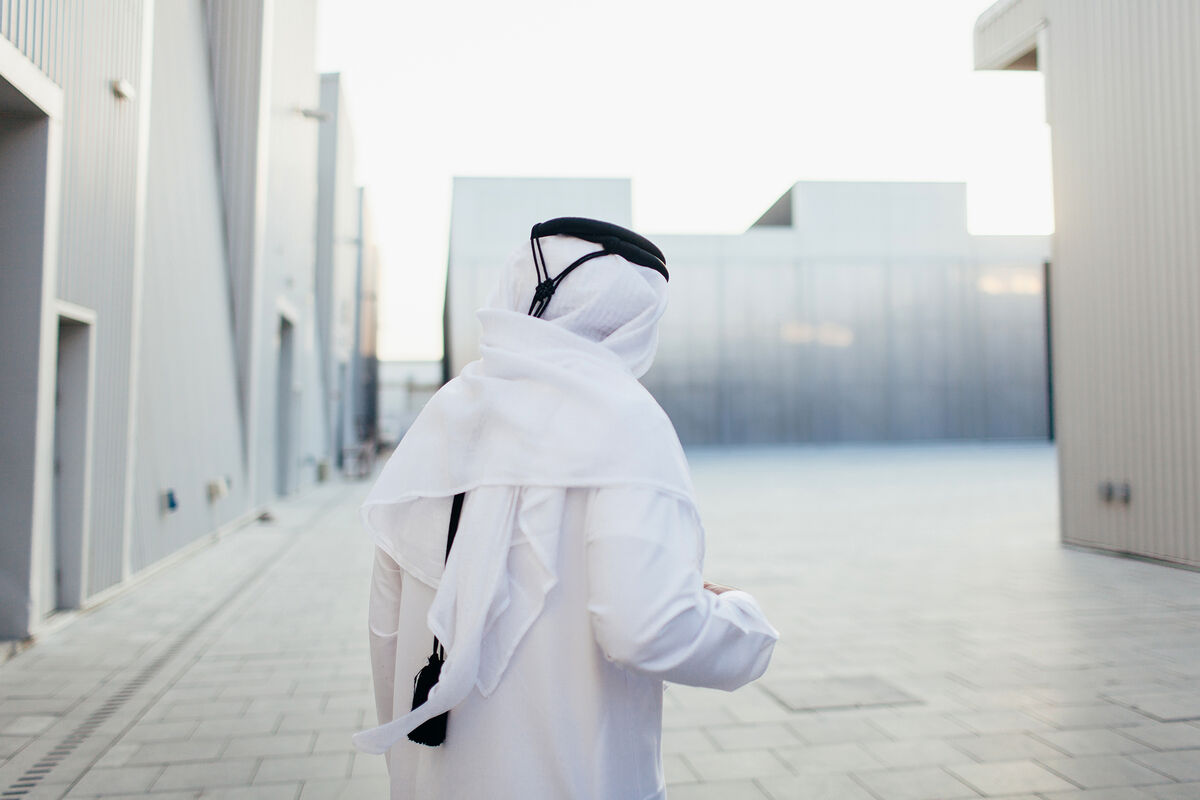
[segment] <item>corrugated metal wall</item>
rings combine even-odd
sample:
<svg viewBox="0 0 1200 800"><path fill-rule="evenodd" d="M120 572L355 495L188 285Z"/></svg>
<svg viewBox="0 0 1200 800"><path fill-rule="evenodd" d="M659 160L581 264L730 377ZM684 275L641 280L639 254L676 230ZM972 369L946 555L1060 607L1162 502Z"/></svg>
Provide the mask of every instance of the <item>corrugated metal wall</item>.
<svg viewBox="0 0 1200 800"><path fill-rule="evenodd" d="M1004 68L1035 44L1037 32L1044 26L1046 0L1006 0L993 6L980 17L976 24L974 42L976 69L993 69Z"/></svg>
<svg viewBox="0 0 1200 800"><path fill-rule="evenodd" d="M315 483L317 462L327 454L321 411L321 375L316 336L315 285L318 146L318 120L301 112L320 108L319 76L315 67L315 0L291 0L285 4L266 3L272 8L266 28L270 40L269 93L266 109L266 185L259 322L263 326L253 378L257 383L257 452L251 462L257 471L256 502L267 503L276 496L280 452L285 454L288 492ZM290 314L296 337L292 367L290 440L282 449L276 427L278 384L281 349L276 333L283 310Z"/></svg>
<svg viewBox="0 0 1200 800"><path fill-rule="evenodd" d="M1047 0L1046 52L1038 54L1046 80L1052 143L1056 228L1053 282L1057 409L1064 538L1068 541L1200 565L1200 282L1200 4L1192 0ZM1130 482L1131 504L1103 502L1097 487L1102 481Z"/></svg>
<svg viewBox="0 0 1200 800"><path fill-rule="evenodd" d="M81 0L0 0L0 35L11 42L54 82L61 84L67 45L68 30L75 28L73 17L80 11Z"/></svg>
<svg viewBox="0 0 1200 800"><path fill-rule="evenodd" d="M265 197L265 163L261 160L266 112L263 107L263 68L264 2L240 0L205 0L216 129L223 189L227 259L239 382L240 410L247 437L256 435L250 412L253 353L255 345L255 316L260 313L257 266L262 259L263 233L262 203ZM242 442L248 459L250 447L248 437Z"/></svg>
<svg viewBox="0 0 1200 800"><path fill-rule="evenodd" d="M62 83L64 91L63 161L58 279L58 297L97 312L92 484L89 595L122 579L126 481L131 454L128 447L133 318L135 314L134 278L140 106L150 100L144 94L134 100L120 100L112 91L108 82L121 78L142 89L144 5L140 0L107 0L103 3L76 0L63 4Z"/></svg>
<svg viewBox="0 0 1200 800"><path fill-rule="evenodd" d="M154 562L243 513L251 505L243 462L232 314L224 237L223 198L213 114L208 45L201 0L158 2L155 13L152 106L149 139L143 309L134 530L131 559L135 570ZM206 489L209 480L230 478L230 493L211 500ZM160 492L172 488L178 499L178 509L168 515L160 509Z"/></svg>
<svg viewBox="0 0 1200 800"><path fill-rule="evenodd" d="M1042 272L1049 245L1046 237L970 237L966 228L965 185L933 183L802 182L772 208L768 223L736 236L652 236L666 254L671 274L671 301L661 325L658 356L643 381L670 416L684 443L717 443L972 438L1044 438L1048 429ZM461 179L455 181L448 284L448 356L453 376L478 354L475 309L484 303L508 255L521 244L531 222L560 215L596 216L628 225L628 183L581 180Z"/></svg>

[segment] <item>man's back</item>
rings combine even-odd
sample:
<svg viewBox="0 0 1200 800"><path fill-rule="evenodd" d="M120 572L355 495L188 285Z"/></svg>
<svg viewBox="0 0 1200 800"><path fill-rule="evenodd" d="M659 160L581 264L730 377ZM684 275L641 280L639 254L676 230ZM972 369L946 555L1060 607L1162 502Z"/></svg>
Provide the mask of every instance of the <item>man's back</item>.
<svg viewBox="0 0 1200 800"><path fill-rule="evenodd" d="M754 625L756 606L742 614L736 592L690 618L677 613L692 591L701 592L699 533L678 501L647 489L523 489L518 502L561 504L557 584L547 593L543 610L522 639L496 689L486 698L476 689L450 713L446 742L436 749L402 741L389 754L393 798L456 797L525 798L653 798L665 796L660 750L663 678L679 677L698 685L744 683L764 670L775 638L768 624ZM430 643L426 616L435 591L397 568L381 551L372 600L372 651L393 663L374 663L382 723L409 710L411 679L422 666ZM518 568L511 587L518 592L538 575L521 575ZM648 511L659 523L649 530L644 525ZM394 688L381 678L394 673Z"/></svg>

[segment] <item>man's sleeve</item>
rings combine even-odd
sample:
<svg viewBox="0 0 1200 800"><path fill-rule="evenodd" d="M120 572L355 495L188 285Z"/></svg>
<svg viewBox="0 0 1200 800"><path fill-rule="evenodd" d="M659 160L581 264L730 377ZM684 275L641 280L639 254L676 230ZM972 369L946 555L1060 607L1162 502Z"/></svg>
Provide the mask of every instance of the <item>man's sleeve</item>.
<svg viewBox="0 0 1200 800"><path fill-rule="evenodd" d="M589 609L597 642L609 660L629 669L675 683L732 690L764 674L778 636L751 595L737 590L718 595L704 590L701 569L703 533L693 510L684 502L648 488L615 488L595 490L588 516Z"/></svg>
<svg viewBox="0 0 1200 800"><path fill-rule="evenodd" d="M381 548L376 547L369 602L368 621L373 682L379 724L387 723L393 719L397 639L403 571Z"/></svg>

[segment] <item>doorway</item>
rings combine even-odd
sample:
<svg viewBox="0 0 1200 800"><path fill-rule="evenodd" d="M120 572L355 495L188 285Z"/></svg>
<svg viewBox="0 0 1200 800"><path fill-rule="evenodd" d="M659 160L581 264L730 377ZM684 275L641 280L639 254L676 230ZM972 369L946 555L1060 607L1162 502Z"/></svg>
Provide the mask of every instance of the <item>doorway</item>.
<svg viewBox="0 0 1200 800"><path fill-rule="evenodd" d="M42 582L45 594L41 607L49 614L59 610L79 607L85 595L90 492L92 371L94 341L92 315L84 309L64 313L60 303L56 368L53 471L51 513L51 536L46 537L47 555L43 562L46 573Z"/></svg>
<svg viewBox="0 0 1200 800"><path fill-rule="evenodd" d="M281 496L289 494L293 488L292 451L294 436L294 374L295 326L286 317L280 316L277 334L278 344L276 424L276 493Z"/></svg>

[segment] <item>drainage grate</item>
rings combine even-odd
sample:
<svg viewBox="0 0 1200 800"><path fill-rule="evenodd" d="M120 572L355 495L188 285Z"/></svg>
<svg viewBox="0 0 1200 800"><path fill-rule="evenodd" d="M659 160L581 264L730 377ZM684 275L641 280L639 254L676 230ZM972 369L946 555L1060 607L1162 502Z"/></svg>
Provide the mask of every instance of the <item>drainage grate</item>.
<svg viewBox="0 0 1200 800"><path fill-rule="evenodd" d="M5 800L25 797L61 762L128 701L139 689L143 688L166 663L180 652L194 636L223 610L267 573L267 565L278 562L281 556L303 537L289 537L223 599L198 621L178 637L171 646L143 669L58 743L44 758L34 764L4 791L0 793L0 800ZM302 529L309 529L324 512L335 506L336 502L325 505L312 514L303 524ZM134 719L126 729L134 724Z"/></svg>

